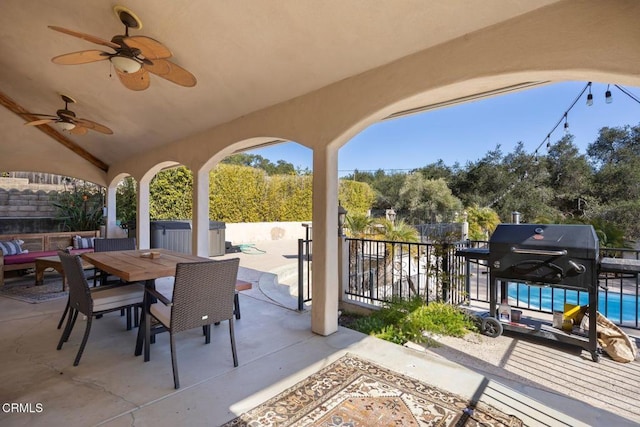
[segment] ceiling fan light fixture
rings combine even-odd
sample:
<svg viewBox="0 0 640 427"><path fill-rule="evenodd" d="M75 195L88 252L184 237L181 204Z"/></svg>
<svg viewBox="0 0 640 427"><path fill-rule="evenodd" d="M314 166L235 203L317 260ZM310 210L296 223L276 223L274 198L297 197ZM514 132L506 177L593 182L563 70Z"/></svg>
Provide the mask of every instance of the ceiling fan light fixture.
<svg viewBox="0 0 640 427"><path fill-rule="evenodd" d="M110 60L114 67L120 71L124 73L129 74L139 71L142 66L142 64L134 59L129 57L117 55L111 57Z"/></svg>
<svg viewBox="0 0 640 427"><path fill-rule="evenodd" d="M56 124L62 131L69 131L75 128L76 126L74 123L66 121L57 121Z"/></svg>

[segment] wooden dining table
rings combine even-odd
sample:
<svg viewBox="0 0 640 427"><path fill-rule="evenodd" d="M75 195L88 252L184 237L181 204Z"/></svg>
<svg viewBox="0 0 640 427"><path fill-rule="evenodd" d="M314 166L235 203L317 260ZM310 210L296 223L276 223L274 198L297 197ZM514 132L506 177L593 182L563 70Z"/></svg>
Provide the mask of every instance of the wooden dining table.
<svg viewBox="0 0 640 427"><path fill-rule="evenodd" d="M201 257L189 254L163 249L152 249L150 250L138 250L116 251L83 253L82 258L96 267L110 274L129 282L154 280L158 278L174 276L177 263L187 263L211 261L209 258ZM157 256L152 258L152 254L158 254Z"/></svg>
<svg viewBox="0 0 640 427"><path fill-rule="evenodd" d="M145 282L145 287L155 289L155 279L175 276L177 263L188 263L213 261L211 259L165 249L148 249L146 250L133 250L83 253L82 258L96 267L127 282ZM145 292L143 312L141 316L136 344L135 355L141 355L144 343L144 324L148 307L152 301ZM145 362L149 355L145 354Z"/></svg>

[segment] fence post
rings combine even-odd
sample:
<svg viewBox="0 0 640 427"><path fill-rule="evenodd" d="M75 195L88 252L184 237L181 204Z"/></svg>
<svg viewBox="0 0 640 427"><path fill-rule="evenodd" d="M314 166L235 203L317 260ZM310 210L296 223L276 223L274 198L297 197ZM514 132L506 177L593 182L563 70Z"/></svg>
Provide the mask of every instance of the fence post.
<svg viewBox="0 0 640 427"><path fill-rule="evenodd" d="M465 299L467 303L467 305L470 305L471 295L471 262L470 258L466 257L465 258L465 292L466 294Z"/></svg>
<svg viewBox="0 0 640 427"><path fill-rule="evenodd" d="M304 239L298 239L298 310L303 312L304 306L304 252ZM305 255L308 256L308 253Z"/></svg>
<svg viewBox="0 0 640 427"><path fill-rule="evenodd" d="M444 302L448 301L449 288L450 284L449 258L449 243L443 243L442 248L442 296Z"/></svg>
<svg viewBox="0 0 640 427"><path fill-rule="evenodd" d="M347 241L346 236L343 235L338 237L338 270L339 292L339 302L346 300L345 294L349 281L349 253L347 245Z"/></svg>

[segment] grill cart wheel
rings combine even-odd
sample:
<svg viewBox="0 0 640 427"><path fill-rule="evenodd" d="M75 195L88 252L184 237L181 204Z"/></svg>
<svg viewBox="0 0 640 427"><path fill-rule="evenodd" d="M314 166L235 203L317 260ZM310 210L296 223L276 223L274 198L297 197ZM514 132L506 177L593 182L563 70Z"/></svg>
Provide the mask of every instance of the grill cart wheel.
<svg viewBox="0 0 640 427"><path fill-rule="evenodd" d="M496 319L492 317L485 317L482 321L481 327L481 331L483 334L492 338L495 338L499 336L503 333L503 327L501 323Z"/></svg>

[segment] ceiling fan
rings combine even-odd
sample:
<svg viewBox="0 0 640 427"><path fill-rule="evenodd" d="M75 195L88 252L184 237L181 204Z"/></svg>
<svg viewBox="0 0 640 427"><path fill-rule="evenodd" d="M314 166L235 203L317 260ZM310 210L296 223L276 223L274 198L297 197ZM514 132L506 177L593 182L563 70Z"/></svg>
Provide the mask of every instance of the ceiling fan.
<svg viewBox="0 0 640 427"><path fill-rule="evenodd" d="M105 134L113 134L112 130L105 126L96 122L86 119L78 118L74 112L68 109L68 104L77 102L65 94L60 95L65 104L64 109L57 110L56 115L29 113L23 114L31 116L39 116L44 118L25 123L25 125L36 126L50 123L54 123L59 129L63 130L75 135L83 135L87 133L89 129L95 131Z"/></svg>
<svg viewBox="0 0 640 427"><path fill-rule="evenodd" d="M138 91L147 89L150 84L149 72L184 87L192 87L196 85L196 78L188 71L167 59L173 56L171 51L160 42L152 38L144 36L129 36L129 28L138 29L142 28L142 23L134 13L122 6L115 6L114 11L125 27L125 35L116 35L109 41L87 34L55 26L49 26L51 29L101 45L114 49L113 53L97 50L88 50L60 55L51 59L53 63L65 65L75 65L100 61L108 59L113 65L122 84L129 89Z"/></svg>

